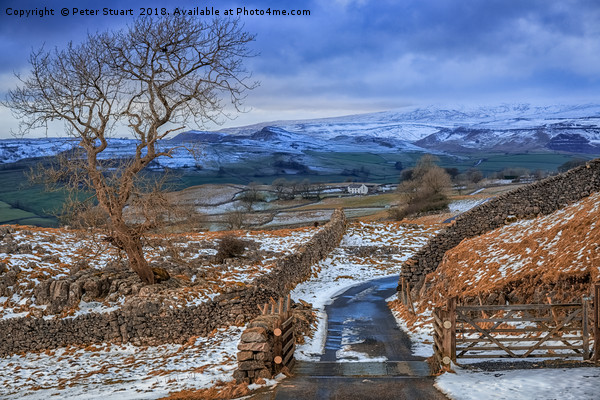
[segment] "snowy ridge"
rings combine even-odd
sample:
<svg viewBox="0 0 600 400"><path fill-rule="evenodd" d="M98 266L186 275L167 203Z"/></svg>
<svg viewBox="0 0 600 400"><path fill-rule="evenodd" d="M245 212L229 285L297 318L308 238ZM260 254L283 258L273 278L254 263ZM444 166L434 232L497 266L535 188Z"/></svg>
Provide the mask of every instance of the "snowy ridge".
<svg viewBox="0 0 600 400"><path fill-rule="evenodd" d="M505 104L498 106L467 107L463 106L444 107L440 106L414 107L400 110L322 119L268 122L212 132L193 130L182 133L163 143L163 148L178 147L171 159L161 158L155 166L175 168L196 167L197 161L182 146L194 143L201 144L203 168L218 168L221 164L257 155L272 154L276 152L299 155L307 151L387 153L401 151L462 153L480 150L511 152L521 152L525 150L545 150L592 154L600 152L600 104L536 106L529 104ZM28 158L53 155L75 146L76 140L60 138L0 140L0 163L9 163ZM135 141L131 139L111 139L109 148L102 157L121 158L131 154Z"/></svg>

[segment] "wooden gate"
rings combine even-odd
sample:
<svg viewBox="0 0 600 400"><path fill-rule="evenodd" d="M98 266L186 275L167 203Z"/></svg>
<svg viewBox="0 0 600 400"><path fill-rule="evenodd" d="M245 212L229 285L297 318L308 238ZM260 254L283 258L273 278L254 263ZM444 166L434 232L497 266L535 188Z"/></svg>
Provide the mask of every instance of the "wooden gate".
<svg viewBox="0 0 600 400"><path fill-rule="evenodd" d="M433 313L434 343L434 355L438 365L446 366L462 358L541 358L550 357L557 358L580 357L585 360L590 359L590 298L584 297L581 303L565 304L496 305L484 306L461 306L456 304L456 299L450 299L445 308L436 308ZM593 322L594 337L598 337L600 329L596 321L600 321L600 311L595 303ZM594 358L598 356L599 348L594 343ZM596 290L596 296L600 295L600 285Z"/></svg>
<svg viewBox="0 0 600 400"><path fill-rule="evenodd" d="M290 295L288 294L287 299L284 304L284 299L280 298L277 303L265 304L263 307L258 306L263 315L269 314L276 314L280 317L273 331L274 336L273 351L273 361L275 364L275 372L280 372L287 367L287 372L291 371L295 362L294 356L295 346L295 332L292 313L290 309Z"/></svg>

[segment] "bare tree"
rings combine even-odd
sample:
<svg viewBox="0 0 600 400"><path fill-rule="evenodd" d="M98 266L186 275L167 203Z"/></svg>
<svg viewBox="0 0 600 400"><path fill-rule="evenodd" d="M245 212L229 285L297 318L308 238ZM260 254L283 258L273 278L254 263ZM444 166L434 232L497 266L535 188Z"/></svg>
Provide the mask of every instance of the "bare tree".
<svg viewBox="0 0 600 400"><path fill-rule="evenodd" d="M305 178L299 185L299 189L301 194L304 199L308 199L310 196L311 187L311 183L309 179Z"/></svg>
<svg viewBox="0 0 600 400"><path fill-rule="evenodd" d="M283 199L290 196L286 196L285 193L288 183L286 179L284 178L276 178L272 183L272 185L275 189L278 199Z"/></svg>
<svg viewBox="0 0 600 400"><path fill-rule="evenodd" d="M238 207L227 213L226 217L226 221L228 229L230 230L243 229L246 225L247 216L243 209Z"/></svg>
<svg viewBox="0 0 600 400"><path fill-rule="evenodd" d="M445 195L446 193L452 186L450 176L441 168L437 166L432 166L420 179L419 185L419 189L422 193L426 193L430 196Z"/></svg>
<svg viewBox="0 0 600 400"><path fill-rule="evenodd" d="M252 211L254 205L259 202L263 201L263 197L258 188L259 183L255 182L250 182L246 191L245 191L240 195L240 199L248 212Z"/></svg>
<svg viewBox="0 0 600 400"><path fill-rule="evenodd" d="M237 20L220 19L209 22L191 17L177 17L151 18L138 18L126 29L89 35L81 44L69 43L65 49L49 51L41 49L30 54L31 76L21 79L20 86L9 92L5 103L21 121L23 132L46 126L49 121L63 120L68 134L75 137L84 154L76 163L77 178L66 178L79 189L90 190L101 209L106 213L109 236L114 244L126 252L131 267L146 284L155 283L155 277L143 255L141 234L156 224L156 219L127 220L123 212L134 196L137 202L137 179L146 166L158 157L172 157L174 150L158 143L170 134L182 129L191 121L201 125L209 121L220 122L224 114L223 95L238 110L246 90L255 87L243 65L244 58L251 56L248 45L255 37L245 32ZM136 140L135 148L128 158L117 163L104 161L107 157L102 155L111 145L110 136L116 131L131 134Z"/></svg>
<svg viewBox="0 0 600 400"><path fill-rule="evenodd" d="M326 188L325 184L321 182L317 182L311 186L311 191L314 193L317 200L321 200L321 195L324 191Z"/></svg>
<svg viewBox="0 0 600 400"><path fill-rule="evenodd" d="M402 209L398 208L390 210L390 216L395 219L400 220L411 214L445 209L449 202L447 194L451 186L451 179L447 172L436 164L437 158L430 155L424 155L418 162L411 175L410 179L404 181L399 185L398 190L402 192L407 204Z"/></svg>

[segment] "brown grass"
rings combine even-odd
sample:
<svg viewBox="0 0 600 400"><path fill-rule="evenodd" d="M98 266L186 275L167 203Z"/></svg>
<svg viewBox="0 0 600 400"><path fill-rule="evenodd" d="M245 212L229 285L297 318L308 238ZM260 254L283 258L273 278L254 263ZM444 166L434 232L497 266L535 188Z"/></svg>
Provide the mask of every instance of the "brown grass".
<svg viewBox="0 0 600 400"><path fill-rule="evenodd" d="M232 399L249 395L251 391L246 383L238 384L234 382L218 382L215 386L206 389L192 390L185 390L178 392L170 393L170 395L161 399L162 400L211 400Z"/></svg>
<svg viewBox="0 0 600 400"><path fill-rule="evenodd" d="M473 300L481 299L485 302L492 295L497 295L500 302L504 293L523 302L540 302L548 297L554 302L575 301L588 294L592 283L599 280L600 252L600 224L597 224L600 205L600 192L549 215L532 220L515 223L474 238L463 240L459 245L447 252L437 270L427 276L425 288L421 297L420 310L442 305L445 299L456 296L460 299Z"/></svg>

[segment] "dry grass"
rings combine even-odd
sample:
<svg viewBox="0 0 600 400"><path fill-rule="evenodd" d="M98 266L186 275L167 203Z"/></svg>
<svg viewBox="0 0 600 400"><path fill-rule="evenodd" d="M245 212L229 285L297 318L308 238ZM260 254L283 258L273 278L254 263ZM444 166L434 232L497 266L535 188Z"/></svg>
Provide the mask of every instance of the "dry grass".
<svg viewBox="0 0 600 400"><path fill-rule="evenodd" d="M186 390L172 393L167 397L162 398L161 400L211 400L232 399L237 398L251 394L251 391L246 383L238 384L234 382L219 382L214 386L209 388L196 390Z"/></svg>
<svg viewBox="0 0 600 400"><path fill-rule="evenodd" d="M589 293L590 283L599 280L600 252L600 226L597 222L600 209L600 193L589 197L549 215L530 220L520 221L474 238L464 240L455 248L447 252L437 270L426 277L426 289L421 296L421 309L443 304L445 298L456 296L460 298L482 298L484 302L491 293L516 293L523 302L537 302L538 298L550 297L553 302L571 301Z"/></svg>
<svg viewBox="0 0 600 400"><path fill-rule="evenodd" d="M298 210L330 209L343 208L379 207L381 207L397 202L398 200L398 194L394 193L385 193L387 194L382 194L362 196L336 197L325 198L317 204L310 205L296 209Z"/></svg>

